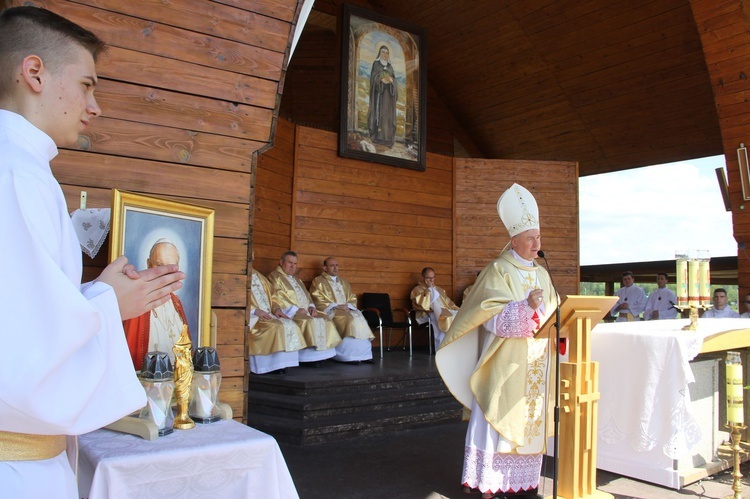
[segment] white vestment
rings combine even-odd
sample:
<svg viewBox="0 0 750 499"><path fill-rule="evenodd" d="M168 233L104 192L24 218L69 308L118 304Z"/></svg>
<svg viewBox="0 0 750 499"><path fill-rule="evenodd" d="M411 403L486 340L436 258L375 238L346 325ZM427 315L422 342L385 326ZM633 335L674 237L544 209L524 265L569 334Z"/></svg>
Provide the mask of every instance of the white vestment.
<svg viewBox="0 0 750 499"><path fill-rule="evenodd" d="M17 114L0 109L0 205L2 209L0 232L6 239L0 247L0 257L6 265L0 295L0 308L3 319L3 359L0 363L0 431L49 435L75 435L93 431L146 405L145 393L136 376L125 339L115 293L109 285L99 282L81 285L82 255L61 188L52 174L48 162L57 155L57 149L51 138ZM0 461L0 495L7 497L78 497L73 474L62 453L56 458L39 461Z"/></svg>
<svg viewBox="0 0 750 499"><path fill-rule="evenodd" d="M615 295L619 297L618 301L611 310L611 315L615 316L619 313L615 309L623 303L628 303L629 308L620 310L617 321L628 321L626 314L631 315L636 320L646 307L647 297L645 291L637 285L633 284L628 287L622 287L616 291Z"/></svg>
<svg viewBox="0 0 750 499"><path fill-rule="evenodd" d="M653 311L658 311L658 319L673 319L677 317L678 310L673 306L677 303L676 294L670 289L666 287L662 288L657 288L650 293L643 314L643 320L652 320Z"/></svg>
<svg viewBox="0 0 750 499"><path fill-rule="evenodd" d="M713 308L705 311L703 318L740 318L740 314L732 309L729 305L725 305L724 309L720 310Z"/></svg>

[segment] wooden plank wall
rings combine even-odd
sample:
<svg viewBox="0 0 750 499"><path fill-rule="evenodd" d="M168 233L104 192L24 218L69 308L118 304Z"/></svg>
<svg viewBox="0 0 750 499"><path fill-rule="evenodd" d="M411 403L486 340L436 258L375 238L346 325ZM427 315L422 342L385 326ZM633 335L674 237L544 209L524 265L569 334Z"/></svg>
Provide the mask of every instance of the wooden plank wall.
<svg viewBox="0 0 750 499"><path fill-rule="evenodd" d="M410 308L409 293L418 281L422 267L430 265L436 269L439 284L452 294L452 158L428 153L427 171L423 172L338 157L337 133L301 126L293 126L280 119L275 141L283 143L283 152L272 149L258 158L257 206L270 206L273 196L280 199L273 209L274 218L257 212L255 221L257 269L265 274L276 267L279 254L286 249L279 246L287 237L283 232L287 225L283 217L289 215L290 247L299 254L299 276L308 285L322 270L322 261L329 256L337 256L343 276L349 280L358 296L365 292L388 292L394 307ZM294 203L286 209L282 204L277 187L260 187L261 180L283 164L284 172L294 164L294 195L283 194ZM294 151L289 151L286 145L297 129Z"/></svg>
<svg viewBox="0 0 750 499"><path fill-rule="evenodd" d="M509 240L507 232L499 218L496 205L501 194L515 182L530 190L535 197L540 211L542 246L550 265L550 272L560 295L577 294L579 289L578 174L578 164L573 162L560 162L504 160L456 159L455 176L455 286L458 297L466 287L474 282L478 272L499 254ZM544 261L540 259L539 263L544 266Z"/></svg>
<svg viewBox="0 0 750 499"><path fill-rule="evenodd" d="M294 171L294 144L295 136L294 125L283 119L279 119L274 140L274 147L259 156L254 189L255 210L251 238L251 246L255 253L255 261L252 267L266 275L277 266L280 255L291 247Z"/></svg>
<svg viewBox="0 0 750 499"><path fill-rule="evenodd" d="M271 142L273 123L298 4L298 0L175 0L169 3L156 0L48 0L33 2L18 0L4 2L4 7L30 3L50 9L99 34L110 46L109 52L99 60L97 97L105 116L93 121L75 150L62 150L51 166L62 185L71 210L78 207L80 190L88 191L90 207L108 207L111 202L111 187L210 207L216 210L212 294L212 306L218 317L218 350L222 363L223 381L220 398L232 406L236 419L244 418L246 296L249 228L252 224L251 173L253 155ZM86 277L94 277L105 263L106 247L96 261L86 260Z"/></svg>
<svg viewBox="0 0 750 499"><path fill-rule="evenodd" d="M740 142L750 146L750 83L749 79L750 55L750 7L746 1L739 2L731 0L691 0L690 2L696 25L700 34L703 51L709 73L718 115L727 170L735 239L746 248L750 247L750 202L743 199L737 152ZM750 262L741 249L738 253L738 282L740 294L750 292Z"/></svg>
<svg viewBox="0 0 750 499"><path fill-rule="evenodd" d="M308 285L321 271L322 260L329 255L338 257L343 276L350 280L357 294L368 291L390 293L393 307L409 307L408 295L418 280L422 266L435 267L438 283L458 302L463 289L474 281L477 272L496 256L509 239L498 218L495 205L500 194L514 182L520 182L534 192L540 206L544 248L547 252L556 284L562 296L578 293L578 172L576 163L508 160L459 159L428 153L426 173L337 157L337 134L308 127L290 125L280 120L276 138L284 143L283 152L271 150L259 157L258 174L259 184L269 170L282 166L285 173L294 164L293 193L279 196L277 187L258 188L256 195L258 207L271 202L271 197L280 197L272 211L274 217L256 214L256 234L277 230L278 234L268 234L268 241L285 242L288 236L282 231L290 227L289 247L299 254L299 276ZM256 246L257 269L266 274L276 266L278 256L286 249L270 243ZM293 151L286 145L295 135L296 139ZM293 203L286 209L282 200ZM288 186L288 179L278 184Z"/></svg>

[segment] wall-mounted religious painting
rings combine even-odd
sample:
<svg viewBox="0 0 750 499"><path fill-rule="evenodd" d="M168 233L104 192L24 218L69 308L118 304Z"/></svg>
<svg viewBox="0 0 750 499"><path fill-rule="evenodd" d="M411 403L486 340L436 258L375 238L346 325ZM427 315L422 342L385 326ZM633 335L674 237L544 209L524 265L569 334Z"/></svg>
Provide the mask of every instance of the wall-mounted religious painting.
<svg viewBox="0 0 750 499"><path fill-rule="evenodd" d="M367 10L345 4L343 8L341 105L339 153L343 156L420 170L425 170L425 146L426 138L425 111L426 95L425 36L422 30Z"/></svg>
<svg viewBox="0 0 750 499"><path fill-rule="evenodd" d="M172 347L179 339L183 323L187 325L194 347L210 345L211 338L210 327L214 218L214 209L121 191L114 189L113 194L110 262L122 254L139 270L166 264L177 264L186 275L182 288L173 293L169 301L142 316L124 321L126 337L136 369L140 369L144 354L156 350L167 353L174 362Z"/></svg>

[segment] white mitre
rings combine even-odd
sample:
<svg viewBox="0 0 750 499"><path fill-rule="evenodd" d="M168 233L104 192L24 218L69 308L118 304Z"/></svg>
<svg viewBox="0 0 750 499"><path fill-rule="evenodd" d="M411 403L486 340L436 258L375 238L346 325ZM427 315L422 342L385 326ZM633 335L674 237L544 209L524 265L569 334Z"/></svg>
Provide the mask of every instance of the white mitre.
<svg viewBox="0 0 750 499"><path fill-rule="evenodd" d="M498 213L511 238L525 231L532 229L539 229L539 213L537 204L533 195L526 188L515 183L502 194L497 203L497 207Z"/></svg>

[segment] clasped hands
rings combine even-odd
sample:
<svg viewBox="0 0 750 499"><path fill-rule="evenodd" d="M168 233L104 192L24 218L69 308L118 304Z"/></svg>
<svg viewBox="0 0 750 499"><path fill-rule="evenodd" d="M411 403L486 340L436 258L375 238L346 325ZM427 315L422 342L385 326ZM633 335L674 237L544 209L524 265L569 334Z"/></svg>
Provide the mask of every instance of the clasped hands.
<svg viewBox="0 0 750 499"><path fill-rule="evenodd" d="M96 280L110 285L114 290L118 303L122 320L137 317L168 301L171 293L182 287L185 274L179 270L178 265L164 265L138 271L130 264L125 256L120 256L107 266Z"/></svg>

